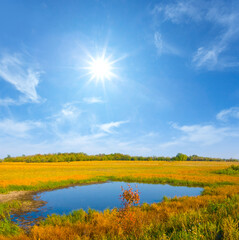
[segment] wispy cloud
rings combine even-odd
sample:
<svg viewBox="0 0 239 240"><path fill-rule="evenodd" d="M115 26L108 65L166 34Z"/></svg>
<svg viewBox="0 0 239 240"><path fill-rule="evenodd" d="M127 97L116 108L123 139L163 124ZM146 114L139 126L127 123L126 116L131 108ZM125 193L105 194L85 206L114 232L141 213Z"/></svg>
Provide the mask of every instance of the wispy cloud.
<svg viewBox="0 0 239 240"><path fill-rule="evenodd" d="M172 46L168 43L162 39L162 35L157 31L156 33L155 31L154 38L154 43L157 49L159 55L164 54L180 55L181 54L179 50Z"/></svg>
<svg viewBox="0 0 239 240"><path fill-rule="evenodd" d="M223 52L224 48L225 47L221 47L218 45L213 46L215 47L209 48L202 47L198 48L198 49L194 55L192 61L195 65L195 66L199 68L205 66L209 69L212 70L219 64L218 62L218 58L219 54Z"/></svg>
<svg viewBox="0 0 239 240"><path fill-rule="evenodd" d="M78 118L81 113L81 110L72 104L70 103L66 103L68 104L64 104L62 110L61 108L60 115L64 118L70 119L74 119Z"/></svg>
<svg viewBox="0 0 239 240"><path fill-rule="evenodd" d="M239 13L232 10L226 13L221 9L216 8L212 8L207 12L206 19L210 22L220 25L223 30L222 31L221 35L217 36L218 37L207 46L199 47L195 54L193 58L193 63L198 67L205 67L209 69L222 68L239 66L239 60L233 61L229 60L229 61L222 56L227 50L232 41L239 38L239 28L238 24L239 20Z"/></svg>
<svg viewBox="0 0 239 240"><path fill-rule="evenodd" d="M48 133L51 137L55 138L59 138L61 139L65 137L65 135L67 135L72 132L76 134L79 134L79 130L82 125L83 120L82 122L81 116L82 114L82 110L77 107L74 103L67 103L62 106L62 107L57 113L47 118L46 124L48 128Z"/></svg>
<svg viewBox="0 0 239 240"><path fill-rule="evenodd" d="M229 124L226 126L221 126L220 122L216 122L213 124L207 124L185 125L181 126L175 123L171 123L171 127L181 133L179 137L175 137L170 141L163 143L159 146L163 147L168 147L176 145L180 146L183 145L193 143L199 144L203 146L207 146L215 144L221 142L229 137L230 138L236 137L237 139L239 136L239 124L234 126ZM220 111L216 116L217 120L226 122L230 118L234 118L239 119L239 107L233 107L228 109Z"/></svg>
<svg viewBox="0 0 239 240"><path fill-rule="evenodd" d="M11 136L17 138L22 138L29 137L29 132L34 129L38 128L43 127L43 124L41 122L37 121L16 121L12 119L4 119L0 121L0 136L7 137Z"/></svg>
<svg viewBox="0 0 239 240"><path fill-rule="evenodd" d="M233 108L225 109L223 110L218 113L216 117L218 120L225 121L229 120L231 118L239 119L239 107L231 107Z"/></svg>
<svg viewBox="0 0 239 240"><path fill-rule="evenodd" d="M210 125L192 125L186 126L188 125L182 126L180 126L174 125L175 128L183 132L185 135L182 139L191 142L199 142L206 145L210 145L216 143L220 141L226 136L232 135L231 130L228 128L214 127L216 126Z"/></svg>
<svg viewBox="0 0 239 240"><path fill-rule="evenodd" d="M106 154L118 152L126 154L137 155L151 155L151 148L144 145L144 143L137 143L137 141L124 141L117 136L117 138L110 135L110 137L105 133L100 133L88 135L79 135L70 133L70 134L62 135L62 137L55 140L46 141L40 142L28 141L25 139L17 139L13 138L9 139L4 139L0 138L1 151L0 152L0 157L5 157L9 154L14 156L18 156L24 154L49 153L64 152L85 152L89 154L95 154L104 153Z"/></svg>
<svg viewBox="0 0 239 240"><path fill-rule="evenodd" d="M109 133L113 133L113 129L116 128L117 128L121 125L126 123L129 121L115 121L117 122L112 122L99 125L98 126L99 129L104 132Z"/></svg>
<svg viewBox="0 0 239 240"><path fill-rule="evenodd" d="M202 19L203 11L201 7L198 3L198 1L181 1L179 2L166 4L159 4L155 6L153 10L153 14L163 14L164 20L165 21L169 20L175 23L179 23L193 19L199 21Z"/></svg>
<svg viewBox="0 0 239 240"><path fill-rule="evenodd" d="M18 101L10 98L5 99L1 99L1 103L6 105L7 103L12 104L17 103L15 104L20 104L26 102L34 102L36 103L40 101L40 98L37 93L36 88L39 82L40 74L40 72L35 70L31 67L22 59L20 55L5 55L1 57L0 62L0 79L1 79L13 85L19 92L23 94L19 99Z"/></svg>
<svg viewBox="0 0 239 240"><path fill-rule="evenodd" d="M11 98L3 98L5 99L0 99L0 106L5 106L14 105L18 105L19 103L20 102Z"/></svg>
<svg viewBox="0 0 239 240"><path fill-rule="evenodd" d="M115 128L120 128L122 124L129 122L127 121L122 121L99 124L94 132L88 133L82 132L74 128L74 131L59 131L57 132L53 129L51 123L55 120L50 120L44 123L35 121L17 121L10 119L5 119L0 121L0 145L1 147L0 156L4 158L8 154L14 155L43 153L64 152L85 152L91 154L119 152L134 155L142 155L146 156L159 155L167 155L172 156L181 151L187 153L207 155L209 153L213 156L219 156L217 146L223 146L229 139L231 143L236 143L235 139L239 139L239 128L223 127L218 127L213 124L179 125L175 123L171 125L174 130L175 135L181 135L167 142L162 142L164 137L157 132L150 132L141 136L133 137L127 140L118 130L115 136ZM222 152L224 156L229 157L233 156L238 157L238 153L227 151L225 154L225 149L231 149L225 144L225 148ZM42 141L33 134L36 130L40 130L39 133L43 136L47 134L51 138L41 138ZM205 153L205 148L209 152ZM237 148L233 145L235 149Z"/></svg>
<svg viewBox="0 0 239 240"><path fill-rule="evenodd" d="M227 137L239 137L239 129L232 129L228 127L216 127L212 125L186 125L180 126L176 124L172 124L173 127L181 132L182 136L171 141L164 143L163 143L159 146L164 147L169 147L175 145L179 145L192 144L199 144L203 146L207 146L215 144L222 141L223 140Z"/></svg>
<svg viewBox="0 0 239 240"><path fill-rule="evenodd" d="M64 104L63 104L61 109L55 114L54 114L46 119L51 119L51 120L54 124L57 123L57 124L66 120L71 120L69 121L78 120L79 116L81 115L82 111L80 108L78 108L74 102L69 102Z"/></svg>
<svg viewBox="0 0 239 240"><path fill-rule="evenodd" d="M10 119L5 119L0 121L0 147L1 145L0 157L6 157L8 154L15 155L43 153L62 152L79 152L81 151L92 154L117 152L128 153L132 151L138 152L140 155L146 148L140 145L140 146L134 143L121 140L118 134L116 139L113 133L115 128L118 128L127 121L112 122L104 124L100 124L96 126L93 132L89 132L83 131L73 124L70 126L70 130L56 127L52 124L61 125L61 122L58 122L56 118L48 118L45 122L29 121L18 121ZM61 112L66 117L72 117L73 111L70 104L66 104L63 108ZM81 122L81 117L79 116L73 123ZM40 138L36 137L36 133L40 134ZM88 120L88 127L89 129L91 124ZM48 138L45 137L47 134Z"/></svg>
<svg viewBox="0 0 239 240"><path fill-rule="evenodd" d="M84 98L83 100L84 102L89 104L100 103L104 103L104 102L101 98L95 97L92 97L88 98Z"/></svg>
<svg viewBox="0 0 239 240"><path fill-rule="evenodd" d="M160 4L155 7L153 11L154 14L163 14L164 21L170 21L176 24L182 23L195 22L207 22L215 26L219 26L221 30L219 32L212 41L211 41L205 46L200 46L193 55L192 62L196 68L206 68L210 70L218 68L234 67L239 66L239 60L237 59L226 58L224 55L227 51L229 46L234 40L239 38L239 14L238 10L239 5L237 1L233 1L228 4L227 2L215 1L206 1L188 0L190 1L183 0L168 4Z"/></svg>

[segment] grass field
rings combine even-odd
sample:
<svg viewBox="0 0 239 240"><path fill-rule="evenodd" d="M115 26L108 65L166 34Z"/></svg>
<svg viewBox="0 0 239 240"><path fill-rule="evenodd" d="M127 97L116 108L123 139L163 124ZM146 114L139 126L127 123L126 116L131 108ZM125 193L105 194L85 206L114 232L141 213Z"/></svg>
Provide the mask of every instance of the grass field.
<svg viewBox="0 0 239 240"><path fill-rule="evenodd" d="M35 186L40 183L55 182L70 180L85 180L99 177L107 178L113 176L117 178L125 177L140 178L164 178L190 182L210 184L226 182L237 183L238 177L234 175L218 174L214 171L225 169L234 164L230 162L170 162L162 161L158 162L152 161L150 162L136 161L109 161L105 162L99 161L91 161L89 162L73 162L69 163L65 162L57 163L6 163L4 162L0 164L0 186L2 189L13 185L22 186L20 185L31 186ZM235 164L239 165L238 163L233 163Z"/></svg>
<svg viewBox="0 0 239 240"><path fill-rule="evenodd" d="M22 205L17 201L0 204L0 239L67 239L71 240L76 239L234 239L239 239L239 232L238 228L239 218L238 196L239 192L239 176L237 169L239 163L223 162L197 162L189 161L175 162L153 161L88 161L89 162L33 163L8 163L4 162L0 164L0 192L5 194L10 191L51 189L74 184L112 180L118 180L142 182L165 183L176 185L202 186L206 189L200 197L188 197L166 200L162 203L133 208L131 214L132 219L126 219L123 225L118 220L117 210L110 211L108 210L103 213L94 212L75 211L73 215L48 217L40 226L34 226L28 234L11 222L8 216L10 211ZM233 164L236 168L230 168Z"/></svg>

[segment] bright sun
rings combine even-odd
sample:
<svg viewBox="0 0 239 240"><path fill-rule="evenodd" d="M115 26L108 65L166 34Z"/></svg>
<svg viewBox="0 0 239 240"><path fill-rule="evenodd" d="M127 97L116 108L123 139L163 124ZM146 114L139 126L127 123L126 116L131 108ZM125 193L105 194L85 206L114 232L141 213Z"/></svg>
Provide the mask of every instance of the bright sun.
<svg viewBox="0 0 239 240"><path fill-rule="evenodd" d="M102 58L92 59L92 63L91 61L89 69L90 70L91 78L97 80L95 81L100 81L102 82L106 80L111 80L109 79L113 76L112 69L112 63L111 63L106 59L104 57L100 57Z"/></svg>
<svg viewBox="0 0 239 240"><path fill-rule="evenodd" d="M97 57L94 57L88 54L89 60L87 61L88 65L89 66L83 68L86 69L88 71L86 75L89 75L90 77L89 82L102 83L104 86L106 81L110 81L114 78L118 78L118 77L114 72L115 69L114 64L120 60L122 59L112 59L112 56L106 56L105 51L106 53L106 49L104 49L103 53Z"/></svg>

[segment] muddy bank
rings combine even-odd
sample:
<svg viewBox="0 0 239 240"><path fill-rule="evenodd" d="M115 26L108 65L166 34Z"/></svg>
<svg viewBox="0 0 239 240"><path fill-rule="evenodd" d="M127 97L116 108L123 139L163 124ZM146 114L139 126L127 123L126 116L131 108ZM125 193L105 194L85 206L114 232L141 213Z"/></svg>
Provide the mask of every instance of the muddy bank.
<svg viewBox="0 0 239 240"><path fill-rule="evenodd" d="M46 203L47 202L41 200L36 194L36 192L32 191L13 191L6 194L0 194L0 203L4 203L16 200L21 202L20 209L19 207L15 208L12 208L10 211L11 220L16 223L24 229L28 229L39 222L39 221L44 219L41 217L33 219L32 218L27 216L30 212L35 212L39 211L39 208L43 207Z"/></svg>
<svg viewBox="0 0 239 240"><path fill-rule="evenodd" d="M6 194L0 194L0 203L2 203L14 200L28 200L32 199L32 196L34 192L28 191L14 191L10 192Z"/></svg>
<svg viewBox="0 0 239 240"><path fill-rule="evenodd" d="M2 203L14 200L36 200L36 197L33 197L38 193L50 191L72 187L77 186L82 186L96 184L101 184L106 182L89 182L91 183L74 184L70 184L66 186L59 187L50 189L43 189L36 191L12 191L6 194L0 194L0 203Z"/></svg>
<svg viewBox="0 0 239 240"><path fill-rule="evenodd" d="M40 200L38 196L36 196L36 192L30 191L13 191L6 194L0 194L0 203L3 203L15 200L21 201L21 205L22 204L20 209L12 209L11 213L20 213L32 211L36 211L37 209L38 208L46 204L47 203L41 200Z"/></svg>

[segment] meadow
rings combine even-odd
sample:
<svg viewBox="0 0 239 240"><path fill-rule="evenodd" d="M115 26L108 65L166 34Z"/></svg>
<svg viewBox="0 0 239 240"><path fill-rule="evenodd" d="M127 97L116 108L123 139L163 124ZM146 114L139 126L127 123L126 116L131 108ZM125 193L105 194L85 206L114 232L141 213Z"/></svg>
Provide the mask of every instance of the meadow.
<svg viewBox="0 0 239 240"><path fill-rule="evenodd" d="M168 183L172 185L195 186L205 187L203 193L197 197L186 197L169 199L165 198L163 202L150 205L146 204L129 208L127 215L123 217L118 209L106 210L102 213L92 210L86 212L82 210L75 211L71 214L62 216L54 215L37 225L26 231L12 223L10 217L10 212L13 212L27 204L25 201L14 200L6 202L0 202L0 239L50 239L67 239L71 240L78 239L234 239L239 239L239 176L238 169L239 163L235 162L217 161L77 161L67 162L29 163L25 162L0 162L0 191L2 196L12 191L35 191L59 188L65 186L96 182L113 181L141 182L150 183Z"/></svg>

